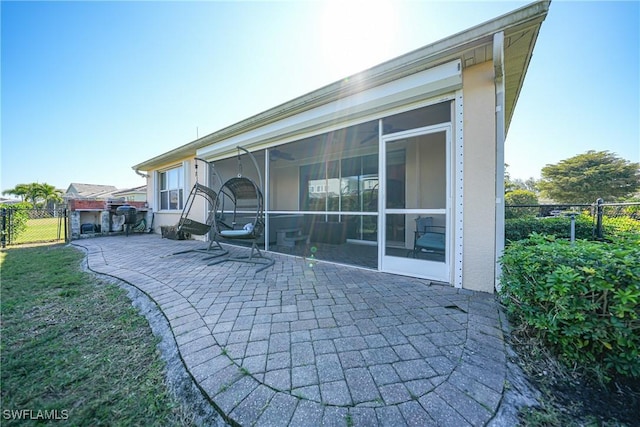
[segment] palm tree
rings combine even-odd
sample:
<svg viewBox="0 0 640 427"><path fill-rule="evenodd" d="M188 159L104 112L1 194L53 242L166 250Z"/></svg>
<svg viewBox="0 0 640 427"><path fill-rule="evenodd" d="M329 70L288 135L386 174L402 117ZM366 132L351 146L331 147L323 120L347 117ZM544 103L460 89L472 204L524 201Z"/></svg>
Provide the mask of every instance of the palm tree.
<svg viewBox="0 0 640 427"><path fill-rule="evenodd" d="M54 186L44 183L42 184L38 184L37 193L37 198L43 200L43 206L46 207L50 202L54 203L58 203L63 201L62 196L60 190L57 190Z"/></svg>
<svg viewBox="0 0 640 427"><path fill-rule="evenodd" d="M20 197L21 201L28 201L24 199L26 199L28 194L29 194L29 184L19 184L14 187L14 188L2 191L3 196L4 195L8 195L9 194Z"/></svg>
<svg viewBox="0 0 640 427"><path fill-rule="evenodd" d="M36 201L38 196L38 186L41 184L35 183L29 184L18 184L12 189L7 190L3 191L3 194L10 194L15 195L20 197L22 201L29 203L35 206Z"/></svg>
<svg viewBox="0 0 640 427"><path fill-rule="evenodd" d="M63 199L60 191L53 186L46 183L31 183L29 184L18 184L12 189L4 190L1 194L11 194L20 197L25 202L31 203L36 208L41 200L44 207L50 202L61 202Z"/></svg>

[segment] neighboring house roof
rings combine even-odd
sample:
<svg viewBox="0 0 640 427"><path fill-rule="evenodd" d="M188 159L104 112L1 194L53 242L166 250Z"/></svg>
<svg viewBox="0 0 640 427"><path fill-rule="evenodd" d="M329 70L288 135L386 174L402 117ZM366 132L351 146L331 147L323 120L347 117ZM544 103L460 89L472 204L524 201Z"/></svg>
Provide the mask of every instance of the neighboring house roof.
<svg viewBox="0 0 640 427"><path fill-rule="evenodd" d="M107 185L84 184L80 183L71 183L67 189L64 195L65 198L108 198L113 196L113 194L119 190L115 186Z"/></svg>
<svg viewBox="0 0 640 427"><path fill-rule="evenodd" d="M142 186L119 190L113 193L113 196L117 197L126 195L131 194L142 194L142 193L146 194L147 187L146 185L142 185Z"/></svg>
<svg viewBox="0 0 640 427"><path fill-rule="evenodd" d="M0 204L5 205L10 205L20 203L23 201L19 199L10 199L8 198L0 197Z"/></svg>
<svg viewBox="0 0 640 427"><path fill-rule="evenodd" d="M526 6L396 58L292 100L230 126L147 160L132 167L135 171L149 171L165 164L191 156L199 149L309 110L377 86L459 59L463 68L468 67L494 59L493 44L494 35L504 32L504 53L503 57L505 89L505 134L508 129L533 51L540 27L548 12L550 1L540 1Z"/></svg>

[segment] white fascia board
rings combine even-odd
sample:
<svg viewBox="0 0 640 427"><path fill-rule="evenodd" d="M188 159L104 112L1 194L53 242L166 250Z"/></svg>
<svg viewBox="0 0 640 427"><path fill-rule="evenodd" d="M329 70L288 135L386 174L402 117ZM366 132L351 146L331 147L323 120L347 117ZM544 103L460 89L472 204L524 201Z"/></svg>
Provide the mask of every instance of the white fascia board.
<svg viewBox="0 0 640 427"><path fill-rule="evenodd" d="M266 125L215 143L197 150L197 156L211 160L220 159L234 153L238 145L251 150L271 147L284 143L293 135L298 140L326 131L328 127L377 113L405 104L454 91L462 86L461 60L455 60L357 93L282 119Z"/></svg>

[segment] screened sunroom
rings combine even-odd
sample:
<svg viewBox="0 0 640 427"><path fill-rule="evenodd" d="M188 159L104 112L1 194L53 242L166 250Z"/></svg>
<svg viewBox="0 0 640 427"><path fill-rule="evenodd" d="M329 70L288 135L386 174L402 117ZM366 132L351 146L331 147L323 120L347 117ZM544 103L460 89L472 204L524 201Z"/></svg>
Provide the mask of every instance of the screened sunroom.
<svg viewBox="0 0 640 427"><path fill-rule="evenodd" d="M442 101L356 124L254 152L266 183L264 191L266 201L264 249L276 252L376 269L382 264L390 271L396 268L407 274L414 264L414 275L430 275L425 269L431 264L433 270L448 271L447 263L450 251L448 207L451 166L450 140L453 100ZM239 171L258 181L249 161L236 156L212 162L220 177L235 176ZM442 234L442 248L416 248L417 217L431 218L429 228ZM441 281L450 279L441 274Z"/></svg>
<svg viewBox="0 0 640 427"><path fill-rule="evenodd" d="M196 179L195 157L210 163L215 171L198 178L214 188L220 181L241 174L263 182L265 231L258 244L266 251L428 279L470 289L492 292L498 276L498 261L504 241L503 195L504 141L540 27L550 3L540 1L302 96L134 166L135 170L148 172L148 197L155 212L155 228L177 223L183 200ZM238 156L238 146L251 152L258 166L244 156Z"/></svg>

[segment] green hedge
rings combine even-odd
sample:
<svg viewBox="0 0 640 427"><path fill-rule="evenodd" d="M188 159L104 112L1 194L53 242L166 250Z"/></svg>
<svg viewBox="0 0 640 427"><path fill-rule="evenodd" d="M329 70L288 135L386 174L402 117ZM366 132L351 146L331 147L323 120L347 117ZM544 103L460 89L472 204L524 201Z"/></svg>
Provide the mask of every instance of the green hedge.
<svg viewBox="0 0 640 427"><path fill-rule="evenodd" d="M524 205L538 205L539 201L535 193L527 190L517 189L506 193L504 198L506 206L505 213L505 218L537 217L539 211L539 207L517 208L511 206Z"/></svg>
<svg viewBox="0 0 640 427"><path fill-rule="evenodd" d="M505 239L507 243L525 239L534 233L545 235L552 235L560 239L570 239L571 219L567 216L560 217L547 217L541 218L531 217L513 218L505 220ZM613 217L603 216L603 237L606 239L612 239L628 233L640 233L640 220L635 219L628 217ZM581 239L594 240L595 223L593 217L588 214L576 215L575 233L576 239Z"/></svg>
<svg viewBox="0 0 640 427"><path fill-rule="evenodd" d="M11 222L7 226L13 240L17 239L21 234L25 232L29 218L29 211L34 208L31 203L25 202L15 203L17 204L8 205L0 204L0 209L12 209Z"/></svg>
<svg viewBox="0 0 640 427"><path fill-rule="evenodd" d="M528 238L531 234L536 233L546 235L553 235L559 238L570 238L571 222L570 217L564 216L560 217L546 217L542 218L532 217L514 218L505 220L505 241L512 242ZM594 222L591 215L576 215L576 226L575 224L576 239L593 239Z"/></svg>
<svg viewBox="0 0 640 427"><path fill-rule="evenodd" d="M605 238L613 236L620 236L629 233L640 233L640 220L629 217L622 216L620 217L613 217L603 216L603 233Z"/></svg>
<svg viewBox="0 0 640 427"><path fill-rule="evenodd" d="M505 251L502 260L503 270L501 282L500 298L511 316L541 338L569 365L577 365L597 373L606 380L616 375L640 379L640 234L629 234L612 242L576 241L574 245L565 240L557 240L553 237L535 234L528 239L512 243Z"/></svg>

